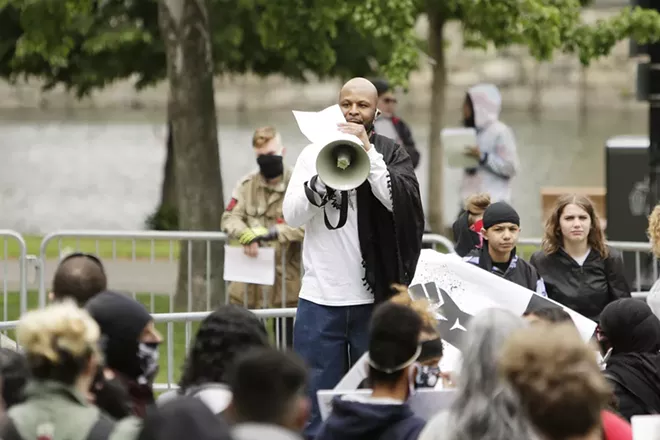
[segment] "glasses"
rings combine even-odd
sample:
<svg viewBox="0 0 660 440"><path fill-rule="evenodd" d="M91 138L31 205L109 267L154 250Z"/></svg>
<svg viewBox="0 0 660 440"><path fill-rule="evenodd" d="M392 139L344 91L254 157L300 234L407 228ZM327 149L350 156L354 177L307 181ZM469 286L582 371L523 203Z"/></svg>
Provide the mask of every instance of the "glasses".
<svg viewBox="0 0 660 440"><path fill-rule="evenodd" d="M87 253L81 252L76 252L69 254L59 261L60 266L67 261L73 258L86 258L90 260L96 264L101 270L105 274L104 266L100 259L95 255Z"/></svg>
<svg viewBox="0 0 660 440"><path fill-rule="evenodd" d="M383 100L385 104L395 104L397 103L397 99L395 98L384 98Z"/></svg>

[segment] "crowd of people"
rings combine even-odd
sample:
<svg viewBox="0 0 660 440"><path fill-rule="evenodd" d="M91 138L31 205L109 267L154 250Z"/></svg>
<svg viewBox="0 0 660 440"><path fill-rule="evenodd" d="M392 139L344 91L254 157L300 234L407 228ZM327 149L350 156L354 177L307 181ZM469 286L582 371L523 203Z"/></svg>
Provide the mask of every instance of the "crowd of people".
<svg viewBox="0 0 660 440"><path fill-rule="evenodd" d="M468 90L462 110L464 125L476 129L478 144L465 150L479 164L464 173L465 206L453 226L456 252L468 263L552 300L598 323L592 340L585 341L565 308L545 306L528 310L521 317L506 309L489 308L471 317L460 343L461 361L450 369L441 369L446 346L438 319L429 303L408 293L421 254L424 217L415 169L420 159L409 128L395 113L396 96L386 82L353 78L341 88L337 104L345 119L335 129L359 139L369 160L370 172L365 181L351 190L336 190L323 183L314 164L323 145L310 144L301 153L292 169L283 165L283 141L273 127L258 128L251 142L259 169L247 175L237 184L220 226L252 258L266 245L277 248L277 280L271 288L239 283L229 286L229 302L208 313L191 341L177 388L158 394L153 390L163 338L146 308L130 296L112 290L102 262L96 255L72 253L61 260L53 277L49 306L23 314L15 331L20 350L0 349L1 440L167 440L174 439L372 440L632 440L630 420L637 415L660 414L660 321L657 315L660 283L652 289L648 302L632 298L621 253L607 245L597 212L589 198L569 194L559 199L547 221L542 246L527 262L516 250L522 223L510 199L510 180L518 167L514 134L499 118L502 97L493 85L479 85ZM270 344L267 328L249 308L297 306L296 320L278 319L288 344L278 350ZM355 365L364 365L366 376L354 391L334 396L329 413L322 417L317 391L333 389ZM429 417L421 417L410 404L419 390L435 388L452 393L447 405ZM649 237L660 256L660 206L649 217Z"/></svg>
<svg viewBox="0 0 660 440"><path fill-rule="evenodd" d="M440 371L443 348L436 317L427 301L413 300L404 286L398 286L395 296L375 306L367 328L368 374L360 388L371 390L368 394L347 393L333 400L331 414L320 424L316 439L380 439L384 440L481 439L632 439L629 421L634 416L660 412L660 321L644 301L628 298L612 301L601 312L596 339L586 344L568 313L560 308L537 309L522 317L504 309L488 309L472 317L461 345L462 360L457 371ZM190 346L178 388L156 396L152 385L159 367L158 348L163 340L146 308L130 296L107 290L95 293L96 284L89 281L99 274L99 260L86 254L75 254L59 265L55 278L62 280L48 307L28 312L20 320L16 332L21 351L0 349L0 387L3 403L0 438L11 440L20 439L143 439L165 440L186 437L201 439L301 439L313 408L307 392L311 368L296 353L271 347L265 325L245 307L230 304L218 307L203 320ZM427 421L414 413L408 402L420 388L435 388L439 385L456 393L450 405ZM599 365L595 351L604 353L604 365Z"/></svg>

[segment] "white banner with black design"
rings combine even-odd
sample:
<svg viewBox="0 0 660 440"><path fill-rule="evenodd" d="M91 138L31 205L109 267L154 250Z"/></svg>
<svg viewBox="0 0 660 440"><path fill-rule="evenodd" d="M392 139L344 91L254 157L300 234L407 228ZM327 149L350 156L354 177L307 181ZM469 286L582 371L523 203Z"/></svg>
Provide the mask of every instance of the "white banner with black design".
<svg viewBox="0 0 660 440"><path fill-rule="evenodd" d="M472 316L483 310L494 307L507 309L519 316L527 311L547 307L560 307L570 314L584 340L588 341L593 335L596 328L595 322L552 300L543 297L532 291L466 262L456 255L440 253L429 249L424 249L421 254L413 281L408 289L414 298L426 298L431 304L437 318L439 331L444 343L444 355L440 365L443 372L455 372L460 364L460 341ZM338 391L354 391L367 375L366 353L333 390ZM442 386L440 380L437 389Z"/></svg>

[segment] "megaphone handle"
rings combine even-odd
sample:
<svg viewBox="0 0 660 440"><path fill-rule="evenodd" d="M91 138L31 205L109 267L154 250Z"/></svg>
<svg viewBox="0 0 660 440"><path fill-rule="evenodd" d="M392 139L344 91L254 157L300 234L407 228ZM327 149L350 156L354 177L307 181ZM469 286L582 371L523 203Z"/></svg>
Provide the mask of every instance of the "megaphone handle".
<svg viewBox="0 0 660 440"><path fill-rule="evenodd" d="M325 200L320 204L316 202L312 188L316 188L316 183L318 179L318 175L314 175L305 185L305 191L308 201L315 206L323 208L325 226L330 230L335 230L344 226L347 220L348 208L348 200L349 194L345 191L340 191L339 193L341 198L340 207L340 217L336 226L332 226L327 216L325 209L325 207L327 200ZM332 193L337 194L337 191L327 188L329 192L332 191ZM328 197L329 193L325 195Z"/></svg>

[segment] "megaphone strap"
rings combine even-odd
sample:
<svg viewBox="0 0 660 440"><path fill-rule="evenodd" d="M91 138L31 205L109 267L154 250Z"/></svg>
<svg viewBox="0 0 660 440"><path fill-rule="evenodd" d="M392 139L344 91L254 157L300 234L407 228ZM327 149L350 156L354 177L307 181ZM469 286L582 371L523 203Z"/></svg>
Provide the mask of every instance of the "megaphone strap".
<svg viewBox="0 0 660 440"><path fill-rule="evenodd" d="M324 221L327 229L334 230L342 228L345 224L347 220L348 210L348 200L349 196L347 191L340 191L339 195L341 199L340 206L340 214L339 219L336 226L332 226L327 216L325 209L324 210Z"/></svg>
<svg viewBox="0 0 660 440"><path fill-rule="evenodd" d="M312 188L316 188L316 183L318 179L318 175L316 175L311 178L309 182L304 185L306 196L309 202L315 206L323 208L325 225L328 230L334 230L342 228L346 224L348 213L348 192L344 191L339 192L339 196L341 199L339 210L340 214L339 219L336 226L332 226L328 218L325 210L325 206L327 202L327 197L332 191L335 195L338 193L327 187L328 194L327 193L320 204L316 202L315 194Z"/></svg>

